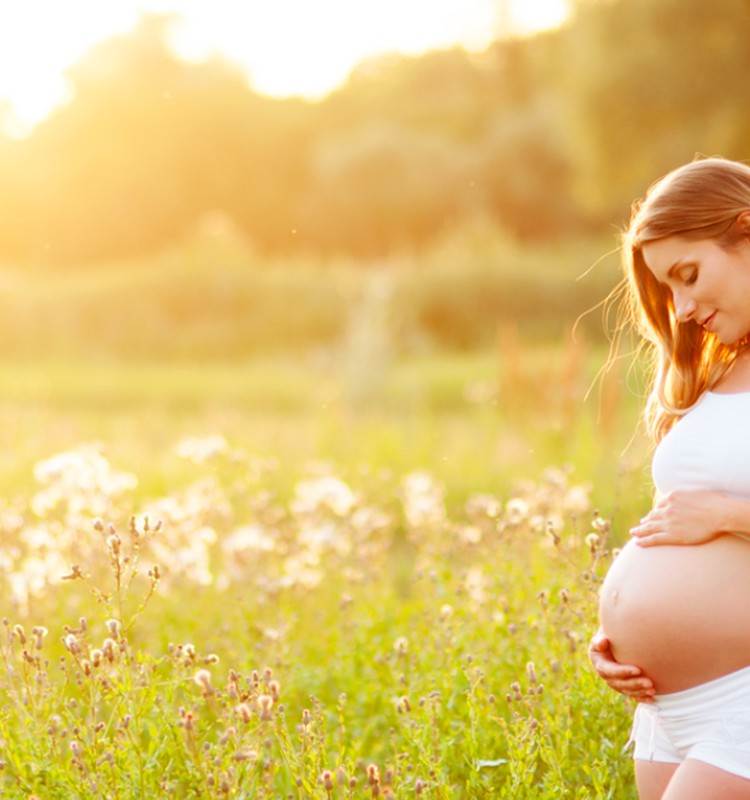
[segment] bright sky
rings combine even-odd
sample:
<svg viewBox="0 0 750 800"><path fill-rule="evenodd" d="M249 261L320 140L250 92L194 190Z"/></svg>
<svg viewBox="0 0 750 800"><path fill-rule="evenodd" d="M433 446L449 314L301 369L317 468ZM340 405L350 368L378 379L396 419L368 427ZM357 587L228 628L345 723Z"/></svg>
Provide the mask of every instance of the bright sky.
<svg viewBox="0 0 750 800"><path fill-rule="evenodd" d="M140 12L177 12L182 19L174 26L173 47L183 56L197 59L218 51L243 66L256 90L276 96L300 95L311 98L321 97L343 82L354 65L365 57L392 51L414 54L459 44L471 50L481 50L502 33L524 34L561 24L568 12L568 0L64 0L0 0L0 103L8 106L6 128L21 135L71 95L63 74L93 43L135 27Z"/></svg>

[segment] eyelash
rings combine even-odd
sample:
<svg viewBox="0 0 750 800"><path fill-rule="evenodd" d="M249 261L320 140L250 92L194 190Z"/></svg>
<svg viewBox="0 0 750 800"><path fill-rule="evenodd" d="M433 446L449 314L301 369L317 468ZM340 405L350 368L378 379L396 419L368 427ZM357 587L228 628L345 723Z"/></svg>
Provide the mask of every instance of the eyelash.
<svg viewBox="0 0 750 800"><path fill-rule="evenodd" d="M685 280L684 282L686 286L690 286L694 284L697 280L698 274L697 270L694 270Z"/></svg>

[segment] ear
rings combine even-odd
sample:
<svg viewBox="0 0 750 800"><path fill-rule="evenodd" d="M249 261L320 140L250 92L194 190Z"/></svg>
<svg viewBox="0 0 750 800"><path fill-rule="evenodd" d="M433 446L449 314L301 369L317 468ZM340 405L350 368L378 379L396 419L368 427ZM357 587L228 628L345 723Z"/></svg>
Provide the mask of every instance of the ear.
<svg viewBox="0 0 750 800"><path fill-rule="evenodd" d="M750 236L750 211L745 211L740 214L737 218L736 222L738 226L742 232L745 236Z"/></svg>

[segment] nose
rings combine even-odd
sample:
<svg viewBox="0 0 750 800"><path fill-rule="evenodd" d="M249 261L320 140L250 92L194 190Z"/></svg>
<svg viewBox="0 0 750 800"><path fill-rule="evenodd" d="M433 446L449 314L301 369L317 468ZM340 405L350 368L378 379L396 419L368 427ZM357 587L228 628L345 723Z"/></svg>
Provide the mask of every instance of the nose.
<svg viewBox="0 0 750 800"><path fill-rule="evenodd" d="M697 306L694 300L682 292L674 292L673 299L676 319L681 323L687 322L694 316Z"/></svg>

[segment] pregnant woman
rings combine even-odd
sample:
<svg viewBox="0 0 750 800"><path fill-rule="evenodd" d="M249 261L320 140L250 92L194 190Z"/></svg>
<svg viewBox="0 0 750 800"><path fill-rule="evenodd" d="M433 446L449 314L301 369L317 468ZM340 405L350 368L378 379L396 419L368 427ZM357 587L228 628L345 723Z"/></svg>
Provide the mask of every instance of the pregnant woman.
<svg viewBox="0 0 750 800"><path fill-rule="evenodd" d="M716 158L697 160L676 170L655 184L642 202L636 204L622 245L631 316L655 354L654 385L647 408L648 424L657 444L651 464L657 499L613 563L603 583L600 600L600 629L589 650L596 671L614 688L638 700L632 734L640 800L750 800L750 167Z"/></svg>

